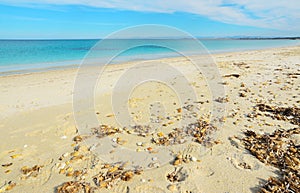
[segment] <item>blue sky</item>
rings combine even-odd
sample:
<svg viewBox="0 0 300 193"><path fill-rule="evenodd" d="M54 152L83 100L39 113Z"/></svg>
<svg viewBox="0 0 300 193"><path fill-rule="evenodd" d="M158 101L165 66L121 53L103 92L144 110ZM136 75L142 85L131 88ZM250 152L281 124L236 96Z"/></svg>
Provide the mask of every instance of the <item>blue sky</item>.
<svg viewBox="0 0 300 193"><path fill-rule="evenodd" d="M300 36L300 1L296 0L290 0L279 2L274 1L240 0L216 0L212 1L190 0L189 1L169 0L162 1L156 0L149 1L133 0L129 2L118 0L97 1L89 0L0 0L0 39L30 39L91 38L102 38L115 31L127 27L144 24L160 24L172 26L188 32L197 37L252 36Z"/></svg>

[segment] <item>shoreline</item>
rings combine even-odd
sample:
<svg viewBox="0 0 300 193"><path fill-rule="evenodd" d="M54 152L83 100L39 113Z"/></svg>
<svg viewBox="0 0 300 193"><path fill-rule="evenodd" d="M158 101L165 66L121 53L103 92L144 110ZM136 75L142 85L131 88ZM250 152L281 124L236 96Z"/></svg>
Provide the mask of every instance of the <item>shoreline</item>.
<svg viewBox="0 0 300 193"><path fill-rule="evenodd" d="M55 62L51 62L50 64L63 63L68 63L67 65L53 66L44 67L38 68L25 69L4 71L0 71L0 77L4 76L17 75L36 73L43 72L72 69L75 69L79 67L84 59L80 60L71 60ZM235 50L229 50L215 51L211 52L205 48L209 55L212 56L222 54L236 54L242 52L261 51L273 49L282 49L292 47L299 47L300 45L300 41L299 43L291 46L292 45L283 46L279 46L264 48L257 49L255 48L251 49L251 48L247 49ZM146 61L150 59L139 59L137 60L128 61L126 60L115 63L109 64L108 65L122 65L123 63L140 62ZM180 58L184 56L162 56L155 58L149 60L173 59ZM194 57L199 55L197 54L193 54L191 55L186 56L188 57ZM25 64L20 65L24 67L27 65ZM35 64L28 64L31 65L37 65ZM104 66L107 65L105 63Z"/></svg>

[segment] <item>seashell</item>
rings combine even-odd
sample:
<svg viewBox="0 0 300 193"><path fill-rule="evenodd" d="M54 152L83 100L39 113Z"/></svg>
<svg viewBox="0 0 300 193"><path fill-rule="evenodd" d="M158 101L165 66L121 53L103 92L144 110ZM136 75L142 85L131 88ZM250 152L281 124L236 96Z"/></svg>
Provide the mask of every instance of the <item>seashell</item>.
<svg viewBox="0 0 300 193"><path fill-rule="evenodd" d="M147 150L147 151L151 151L149 152L153 151L153 148L152 147L148 147Z"/></svg>
<svg viewBox="0 0 300 193"><path fill-rule="evenodd" d="M74 173L72 172L67 172L66 176L69 177L73 176Z"/></svg>
<svg viewBox="0 0 300 193"><path fill-rule="evenodd" d="M157 135L159 137L163 137L164 136L163 132L158 132Z"/></svg>
<svg viewBox="0 0 300 193"><path fill-rule="evenodd" d="M68 153L69 152L65 153L61 156L65 158L66 157L70 154Z"/></svg>
<svg viewBox="0 0 300 193"><path fill-rule="evenodd" d="M65 174L66 172L66 170L64 169L60 169L59 174Z"/></svg>
<svg viewBox="0 0 300 193"><path fill-rule="evenodd" d="M114 117L114 114L109 114L107 115L105 116L107 117Z"/></svg>
<svg viewBox="0 0 300 193"><path fill-rule="evenodd" d="M183 156L180 152L176 157L176 159L182 159L183 157Z"/></svg>
<svg viewBox="0 0 300 193"><path fill-rule="evenodd" d="M15 154L11 156L9 156L13 159L17 158L21 156L21 154Z"/></svg>
<svg viewBox="0 0 300 193"><path fill-rule="evenodd" d="M117 166L115 166L111 168L107 171L110 173L112 173L118 170L119 167Z"/></svg>
<svg viewBox="0 0 300 193"><path fill-rule="evenodd" d="M100 187L101 188L107 188L108 186L108 182L102 181L102 183L101 181L99 185Z"/></svg>
<svg viewBox="0 0 300 193"><path fill-rule="evenodd" d="M73 153L72 151L71 156L75 157L79 156L79 152L77 151L74 152Z"/></svg>
<svg viewBox="0 0 300 193"><path fill-rule="evenodd" d="M71 167L68 167L66 171L69 172L73 172L75 170Z"/></svg>
<svg viewBox="0 0 300 193"><path fill-rule="evenodd" d="M178 113L181 113L182 112L182 108L177 108L179 109L176 109Z"/></svg>
<svg viewBox="0 0 300 193"><path fill-rule="evenodd" d="M180 159L178 159L174 161L173 164L174 166L181 165L182 164L182 160Z"/></svg>
<svg viewBox="0 0 300 193"><path fill-rule="evenodd" d="M141 142L137 142L136 145L138 146L142 146L144 144Z"/></svg>
<svg viewBox="0 0 300 193"><path fill-rule="evenodd" d="M198 161L197 160L197 158L195 157L191 157L190 160L194 162Z"/></svg>

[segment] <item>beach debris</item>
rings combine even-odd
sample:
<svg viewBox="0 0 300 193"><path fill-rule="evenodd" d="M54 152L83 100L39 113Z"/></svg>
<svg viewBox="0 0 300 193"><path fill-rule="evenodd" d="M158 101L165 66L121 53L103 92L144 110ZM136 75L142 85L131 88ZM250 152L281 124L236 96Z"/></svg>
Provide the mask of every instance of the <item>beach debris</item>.
<svg viewBox="0 0 300 193"><path fill-rule="evenodd" d="M125 170L123 166L107 164L104 164L103 168L101 168L107 170L102 172L101 172L93 177L93 182L94 180L95 185L101 188L110 188L114 185L120 180L125 181L127 181L131 180L134 176L135 175L140 175L142 172L143 171L138 169L130 170Z"/></svg>
<svg viewBox="0 0 300 193"><path fill-rule="evenodd" d="M247 63L243 62L233 62L232 64L235 66L240 67L238 68L244 67L248 68L249 67Z"/></svg>
<svg viewBox="0 0 300 193"><path fill-rule="evenodd" d="M210 139L209 134L210 134L214 131L218 129L217 128L211 124L204 120L200 119L197 122L189 124L186 128L186 133L194 138L196 142L206 145L210 143Z"/></svg>
<svg viewBox="0 0 300 193"><path fill-rule="evenodd" d="M245 137L241 139L246 149L253 155L262 162L276 167L280 170L280 175L278 178L270 177L265 185L262 187L261 192L300 192L300 146L295 144L291 137L291 136L296 134L300 134L300 127L296 128L290 129L289 130L277 129L273 133L269 134L258 134L255 132L250 130L244 131Z"/></svg>
<svg viewBox="0 0 300 193"><path fill-rule="evenodd" d="M183 156L180 152L175 158L175 159L173 163L174 166L177 166L182 164L183 162Z"/></svg>
<svg viewBox="0 0 300 193"><path fill-rule="evenodd" d="M174 192L178 191L178 189L176 185L172 184L171 185L167 185L169 186L167 187L169 191Z"/></svg>
<svg viewBox="0 0 300 193"><path fill-rule="evenodd" d="M242 92L240 92L239 95L241 97L246 97L247 96L246 93Z"/></svg>
<svg viewBox="0 0 300 193"><path fill-rule="evenodd" d="M144 137L148 136L154 132L154 130L151 126L147 125L136 125L132 127L133 131L133 134L138 134L136 135Z"/></svg>
<svg viewBox="0 0 300 193"><path fill-rule="evenodd" d="M57 193L91 193L95 192L96 188L95 187L91 187L90 183L77 181L70 181L62 184L61 186L57 187Z"/></svg>
<svg viewBox="0 0 300 193"><path fill-rule="evenodd" d="M300 186L299 182L300 178L298 173L298 175L292 172L286 172L288 173L284 173L282 177L278 178L272 177L269 178L263 187L262 187L260 192L265 193L276 192L293 192L295 193L300 191Z"/></svg>
<svg viewBox="0 0 300 193"><path fill-rule="evenodd" d="M166 176L168 181L173 182L171 183L181 182L185 180L187 176L187 174L186 174L182 171L183 167L179 167L181 168L175 168L173 172L167 174L167 176Z"/></svg>
<svg viewBox="0 0 300 193"><path fill-rule="evenodd" d="M82 142L83 138L82 136L78 135L74 137L73 140L73 141L77 143Z"/></svg>
<svg viewBox="0 0 300 193"><path fill-rule="evenodd" d="M156 144L157 145L161 145L165 146L172 145L182 144L188 141L188 137L192 137L195 141L201 144L207 145L208 144L210 139L209 134L210 134L217 129L216 127L204 120L200 119L193 123L192 123L183 128L176 128L172 131L166 136L164 136L156 138L152 137L152 143Z"/></svg>
<svg viewBox="0 0 300 193"><path fill-rule="evenodd" d="M272 134L258 134L253 131L248 130L243 133L247 136L241 140L245 143L244 144L246 149L247 149L256 157L262 162L265 163L270 164L279 168L294 170L295 171L299 169L300 171L300 147L297 147L292 140L287 140L291 135L300 133L300 128L293 128L295 129L283 130L279 129L275 130Z"/></svg>
<svg viewBox="0 0 300 193"><path fill-rule="evenodd" d="M162 145L166 146L171 145L183 144L186 140L185 139L187 135L186 134L183 129L175 128L174 130L170 132L167 136L163 136L155 139L156 138L152 138L152 143L154 143L158 145Z"/></svg>
<svg viewBox="0 0 300 193"><path fill-rule="evenodd" d="M7 191L9 191L13 189L16 185L16 183L12 181L10 181L4 184L4 185L0 187L0 193Z"/></svg>
<svg viewBox="0 0 300 193"><path fill-rule="evenodd" d="M293 124L300 126L300 108L294 107L276 107L264 104L259 104L255 106L260 110L258 111L272 113L270 114L266 114L266 115L278 120L282 120L287 121Z"/></svg>
<svg viewBox="0 0 300 193"><path fill-rule="evenodd" d="M225 103L229 102L229 98L227 97L219 97L214 101L221 103Z"/></svg>
<svg viewBox="0 0 300 193"><path fill-rule="evenodd" d="M97 127L91 129L92 135L96 135L97 137L101 138L111 135L118 133L122 133L124 131L120 128L107 125L101 125Z"/></svg>
<svg viewBox="0 0 300 193"><path fill-rule="evenodd" d="M30 177L37 177L41 170L44 166L40 165L36 165L32 167L24 166L21 168L22 175L23 173L22 179L26 179Z"/></svg>
<svg viewBox="0 0 300 193"><path fill-rule="evenodd" d="M12 161L11 163L3 164L0 166L4 167L8 167L12 165L13 165Z"/></svg>
<svg viewBox="0 0 300 193"><path fill-rule="evenodd" d="M225 77L232 77L239 78L240 76L240 74L234 73L230 74L229 74L222 76Z"/></svg>
<svg viewBox="0 0 300 193"><path fill-rule="evenodd" d="M182 108L175 109L177 110L177 113L181 113L182 112Z"/></svg>
<svg viewBox="0 0 300 193"><path fill-rule="evenodd" d="M240 167L246 169L251 169L251 166L245 162L242 162L237 165Z"/></svg>
<svg viewBox="0 0 300 193"><path fill-rule="evenodd" d="M114 117L116 115L112 114L109 114L105 116L109 118L111 117Z"/></svg>
<svg viewBox="0 0 300 193"><path fill-rule="evenodd" d="M21 154L16 154L9 156L13 159L17 158L23 155Z"/></svg>
<svg viewBox="0 0 300 193"><path fill-rule="evenodd" d="M192 157L190 158L192 162L195 162L199 160L195 157Z"/></svg>

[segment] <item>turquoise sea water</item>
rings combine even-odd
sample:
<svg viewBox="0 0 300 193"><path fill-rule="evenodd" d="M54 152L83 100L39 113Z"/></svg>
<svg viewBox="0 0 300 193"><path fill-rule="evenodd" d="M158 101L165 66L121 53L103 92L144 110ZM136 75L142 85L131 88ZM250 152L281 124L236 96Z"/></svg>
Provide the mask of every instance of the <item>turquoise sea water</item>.
<svg viewBox="0 0 300 193"><path fill-rule="evenodd" d="M99 40L0 40L0 74L17 73L27 72L33 70L40 70L45 69L71 66L80 64L91 48L99 42ZM191 54L197 54L197 52L191 43L192 40L186 39L158 39L154 40L122 39L106 40L105 44L100 47L95 47L93 52L89 56L99 61L101 65L101 58L108 56L111 52L122 51L130 43L128 42L136 41L140 44L146 44L143 46L128 50L121 55L115 62L121 62L133 60L152 59L166 57L178 56L178 54L171 50L166 48L158 47L149 44L161 43L163 40L174 48L180 48ZM201 42L210 53L225 52L248 50L295 45L299 44L300 41L296 40L230 40L200 40Z"/></svg>

